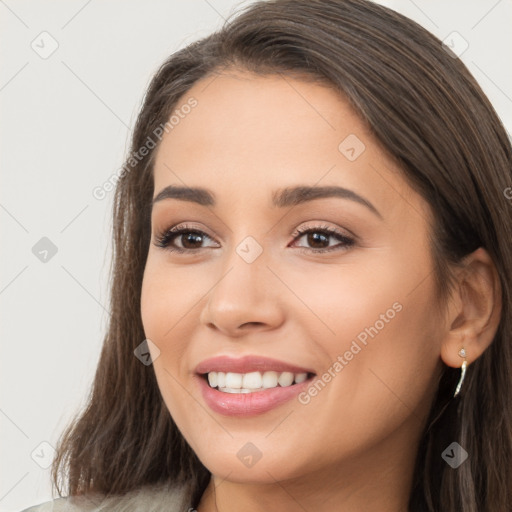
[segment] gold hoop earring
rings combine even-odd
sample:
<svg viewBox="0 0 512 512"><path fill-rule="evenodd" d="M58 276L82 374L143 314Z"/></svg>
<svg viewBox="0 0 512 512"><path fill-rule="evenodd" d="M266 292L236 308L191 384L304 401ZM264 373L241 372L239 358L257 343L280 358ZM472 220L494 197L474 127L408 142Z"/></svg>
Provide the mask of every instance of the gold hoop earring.
<svg viewBox="0 0 512 512"><path fill-rule="evenodd" d="M453 397L456 397L459 393L463 383L465 376L467 364L466 356L466 352L464 348L463 349L462 347L458 353L460 357L464 358L464 360L461 366L461 375L454 394Z"/></svg>

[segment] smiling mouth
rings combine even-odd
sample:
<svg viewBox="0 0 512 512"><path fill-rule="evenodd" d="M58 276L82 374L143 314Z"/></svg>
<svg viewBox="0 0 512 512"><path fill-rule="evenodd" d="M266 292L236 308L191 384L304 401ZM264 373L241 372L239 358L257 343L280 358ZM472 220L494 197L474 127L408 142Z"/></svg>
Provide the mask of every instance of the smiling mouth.
<svg viewBox="0 0 512 512"><path fill-rule="evenodd" d="M263 372L257 371L246 373L224 372L213 371L199 375L208 383L210 387L224 393L238 394L253 393L281 387L282 388L291 386L302 383L314 376L314 373L302 373L267 371Z"/></svg>

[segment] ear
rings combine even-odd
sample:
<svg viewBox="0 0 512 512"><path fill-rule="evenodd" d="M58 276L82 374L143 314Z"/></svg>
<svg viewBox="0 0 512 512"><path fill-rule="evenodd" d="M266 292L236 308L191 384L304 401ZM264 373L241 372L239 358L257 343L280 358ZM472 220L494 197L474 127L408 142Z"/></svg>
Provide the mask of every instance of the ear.
<svg viewBox="0 0 512 512"><path fill-rule="evenodd" d="M464 258L463 267L458 271L457 282L447 309L446 323L448 327L441 345L441 357L446 365L460 369L463 359L458 353L461 348L465 348L468 365L477 359L492 343L500 322L502 306L502 294L500 278L493 261L485 249L481 247Z"/></svg>

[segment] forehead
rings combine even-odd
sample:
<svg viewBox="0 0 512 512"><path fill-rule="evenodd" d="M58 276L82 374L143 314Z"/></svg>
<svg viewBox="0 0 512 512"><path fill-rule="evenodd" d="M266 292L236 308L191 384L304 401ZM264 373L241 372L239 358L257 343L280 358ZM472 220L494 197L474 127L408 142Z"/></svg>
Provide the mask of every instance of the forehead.
<svg viewBox="0 0 512 512"><path fill-rule="evenodd" d="M186 115L180 115L179 120L165 136L160 148L162 156L179 159L179 155L186 155L187 161L213 154L220 159L224 153L231 153L231 158L257 155L259 159L299 155L306 153L327 151L325 159L338 154L338 144L350 134L357 135L362 141L371 137L362 121L339 94L329 86L283 75L257 75L236 70L209 76L198 82L185 94L176 107L177 112L192 97L198 104Z"/></svg>
<svg viewBox="0 0 512 512"><path fill-rule="evenodd" d="M414 195L401 176L395 164L371 134L364 122L341 94L328 85L285 75L258 75L237 70L211 75L197 82L178 102L175 112L180 113L180 108L193 98L197 104L191 109L185 109L175 119L179 119L164 136L158 149L154 165L155 194L169 184L184 186L202 186L218 191L221 197L224 193L232 201L237 197L253 199L262 195L269 204L268 189L275 189L297 184L343 186L374 197L373 204L397 208L400 198Z"/></svg>

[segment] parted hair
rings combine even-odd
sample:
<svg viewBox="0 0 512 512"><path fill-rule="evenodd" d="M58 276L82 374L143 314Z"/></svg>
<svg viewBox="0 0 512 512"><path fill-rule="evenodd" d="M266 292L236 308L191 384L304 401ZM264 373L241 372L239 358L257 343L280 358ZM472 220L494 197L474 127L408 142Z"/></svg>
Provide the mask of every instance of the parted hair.
<svg viewBox="0 0 512 512"><path fill-rule="evenodd" d="M219 30L172 54L157 70L146 91L133 132L129 160L146 142L148 137L166 123L179 102L187 99L187 91L197 82L231 67L261 74L297 75L329 84L348 100L383 148L395 161L408 184L429 203L433 216L429 239L441 308L454 284L454 269L479 246L487 249L500 275L503 311L494 340L481 356L469 366L460 396L452 398L460 371L444 366L418 449L409 505L412 512L507 512L512 510L512 301L512 192L512 152L510 140L492 105L464 64L427 30L402 15L367 0L272 0L255 2L234 13ZM142 279L150 242L150 214L153 192L153 165L157 144L142 160L124 166L116 185L112 213L113 256L110 271L110 318L87 403L62 433L52 468L52 482L60 495L121 494L152 484L182 484L187 487L191 503L196 506L211 476L180 433L163 401L152 366L144 366L133 354L144 339L140 303ZM451 441L457 441L469 454L468 460L454 470L440 456Z"/></svg>

